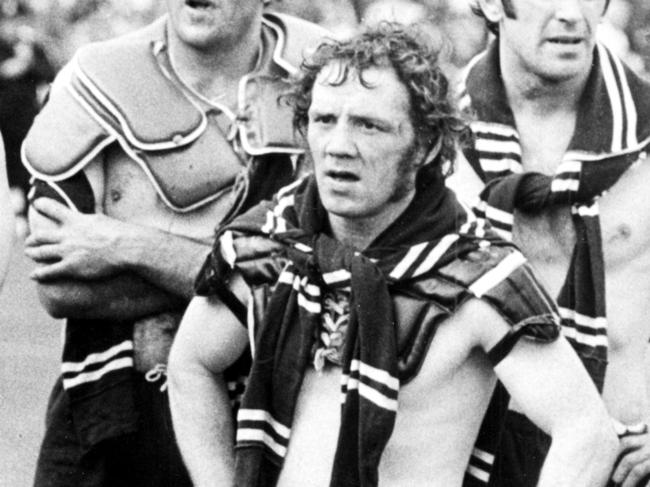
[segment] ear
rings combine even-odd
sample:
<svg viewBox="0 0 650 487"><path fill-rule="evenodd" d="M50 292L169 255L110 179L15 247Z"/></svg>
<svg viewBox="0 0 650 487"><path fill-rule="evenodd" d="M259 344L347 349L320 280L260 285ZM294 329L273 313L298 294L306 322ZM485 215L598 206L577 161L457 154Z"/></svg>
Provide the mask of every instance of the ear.
<svg viewBox="0 0 650 487"><path fill-rule="evenodd" d="M478 0L479 6L488 21L498 24L502 19L505 15L502 3L502 0Z"/></svg>

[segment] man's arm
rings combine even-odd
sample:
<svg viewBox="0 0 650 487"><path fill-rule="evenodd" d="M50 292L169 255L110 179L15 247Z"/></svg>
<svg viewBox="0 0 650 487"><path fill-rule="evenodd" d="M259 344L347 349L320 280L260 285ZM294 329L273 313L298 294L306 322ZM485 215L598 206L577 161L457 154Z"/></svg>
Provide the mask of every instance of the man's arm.
<svg viewBox="0 0 650 487"><path fill-rule="evenodd" d="M539 343L523 337L495 368L497 375L526 415L539 427L552 436L552 444L541 473L538 487L593 487L606 485L617 453L618 441L611 421L603 403L581 362L566 340L562 337L551 343ZM493 308L482 302L472 302L478 309L464 311L469 313L468 320L473 316L481 347L486 351L490 350L510 328ZM476 316L481 316L481 323L476 323Z"/></svg>
<svg viewBox="0 0 650 487"><path fill-rule="evenodd" d="M174 427L181 452L194 484L198 487L233 485L234 473L234 428L231 408L222 373L229 366L241 355L247 344L247 331L229 309L215 298L195 297L191 302L182 321L171 351L168 370L170 402ZM240 297L246 291L242 280L236 279L232 290Z"/></svg>
<svg viewBox="0 0 650 487"><path fill-rule="evenodd" d="M125 222L100 214L85 214L74 211L51 198L39 198L32 205L33 210L30 219L32 231L26 242L26 254L33 260L40 264L31 277L41 282L65 278L80 280L95 280L126 272L132 272L170 293L189 300L193 294L193 282L210 250L209 242L201 242L150 227Z"/></svg>
<svg viewBox="0 0 650 487"><path fill-rule="evenodd" d="M29 212L29 219L31 234L27 241L26 254L37 261L36 275L31 275L37 282L38 291L41 302L50 315L56 318L105 319L131 320L157 313L174 310L184 305L186 301L170 293L132 273L125 273L93 280L68 276L42 280L37 276L40 269L47 266L50 260L40 260L33 255L37 248L29 246L29 242L36 239L35 235L50 231L56 231L55 224L30 207Z"/></svg>
<svg viewBox="0 0 650 487"><path fill-rule="evenodd" d="M594 386L576 354L563 337L551 344L539 344L523 339L495 369L500 379L528 417L552 437L552 444L542 469L538 486L570 486L574 487L606 485L617 455L618 443L611 420Z"/></svg>
<svg viewBox="0 0 650 487"><path fill-rule="evenodd" d="M134 274L123 274L118 276L95 281L81 281L69 279L61 279L38 283L37 288L40 301L48 313L55 318L134 320L162 312L179 310L186 304L185 300L163 290Z"/></svg>

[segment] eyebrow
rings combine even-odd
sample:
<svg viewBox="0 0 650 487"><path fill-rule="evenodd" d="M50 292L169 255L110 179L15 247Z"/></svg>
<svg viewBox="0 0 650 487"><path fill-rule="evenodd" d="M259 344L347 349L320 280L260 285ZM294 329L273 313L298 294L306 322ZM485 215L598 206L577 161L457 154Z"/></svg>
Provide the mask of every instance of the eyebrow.
<svg viewBox="0 0 650 487"><path fill-rule="evenodd" d="M398 131L401 124L393 123L390 119L372 116L372 115L360 113L362 114L350 114L349 116L352 121L359 121L370 122L386 129ZM310 107L308 113L310 117L319 116L331 116L338 117L333 111L316 107Z"/></svg>

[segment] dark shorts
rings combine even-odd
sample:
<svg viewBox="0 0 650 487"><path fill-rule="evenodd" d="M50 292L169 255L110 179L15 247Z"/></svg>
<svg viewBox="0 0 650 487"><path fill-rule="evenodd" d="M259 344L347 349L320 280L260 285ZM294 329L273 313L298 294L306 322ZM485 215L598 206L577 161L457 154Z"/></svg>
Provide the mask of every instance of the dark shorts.
<svg viewBox="0 0 650 487"><path fill-rule="evenodd" d="M140 374L135 381L136 399L140 412L139 432L105 440L84 453L78 440L70 411L68 395L62 388L60 379L55 385L50 398L46 423L46 431L38 459L34 487L191 487L191 482L181 459L173 434L167 394L160 392L160 383L148 383Z"/></svg>
<svg viewBox="0 0 650 487"><path fill-rule="evenodd" d="M550 437L532 423L526 416L512 411L508 411L500 445L496 457L489 485L491 487L536 487L540 472L550 446Z"/></svg>

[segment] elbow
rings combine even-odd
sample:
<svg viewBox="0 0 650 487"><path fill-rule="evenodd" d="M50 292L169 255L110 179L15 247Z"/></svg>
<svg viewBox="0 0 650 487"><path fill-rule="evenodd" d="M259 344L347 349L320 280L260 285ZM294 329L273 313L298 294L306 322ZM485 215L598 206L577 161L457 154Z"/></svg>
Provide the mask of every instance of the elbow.
<svg viewBox="0 0 650 487"><path fill-rule="evenodd" d="M45 283L38 283L38 296L40 302L48 314L54 318L58 319L71 318L85 318L90 317L89 307L82 297L82 293L73 287L64 285Z"/></svg>
<svg viewBox="0 0 650 487"><path fill-rule="evenodd" d="M596 430L592 431L592 436L588 439L593 450L597 452L601 457L602 462L613 465L617 457L619 449L619 440L617 436L612 423L608 417L607 420L599 422L599 426Z"/></svg>
<svg viewBox="0 0 650 487"><path fill-rule="evenodd" d="M59 319L70 317L73 313L73 306L69 301L69 297L67 296L54 286L50 285L38 284L38 296L40 302L48 314L54 318Z"/></svg>
<svg viewBox="0 0 650 487"><path fill-rule="evenodd" d="M600 422L600 431L595 435L597 436L593 441L597 448L602 450L603 460L605 464L609 464L613 466L617 459L620 446L620 442L612 423L611 418L607 417L607 421Z"/></svg>
<svg viewBox="0 0 650 487"><path fill-rule="evenodd" d="M570 441L575 442L575 447L584 454L591 458L594 465L608 465L613 466L616 460L619 449L619 440L614 429L611 419L605 415L598 415L591 418L585 418L575 422L564 432L564 436Z"/></svg>

